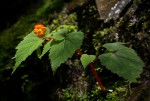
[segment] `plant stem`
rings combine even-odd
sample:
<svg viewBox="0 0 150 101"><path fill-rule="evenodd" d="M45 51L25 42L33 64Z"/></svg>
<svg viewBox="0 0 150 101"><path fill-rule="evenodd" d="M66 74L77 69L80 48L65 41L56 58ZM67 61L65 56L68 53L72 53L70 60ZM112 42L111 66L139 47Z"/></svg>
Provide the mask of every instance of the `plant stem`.
<svg viewBox="0 0 150 101"><path fill-rule="evenodd" d="M90 65L92 72L94 75L99 85L99 86L103 92L105 92L104 88L100 80L100 78L99 78L97 73L92 62L88 65ZM78 54L81 56L83 53L79 50L76 51L77 53Z"/></svg>
<svg viewBox="0 0 150 101"><path fill-rule="evenodd" d="M100 80L100 78L99 78L97 73L95 69L93 64L91 63L90 62L90 66L93 73L99 85L99 86L103 92L105 92L104 88Z"/></svg>

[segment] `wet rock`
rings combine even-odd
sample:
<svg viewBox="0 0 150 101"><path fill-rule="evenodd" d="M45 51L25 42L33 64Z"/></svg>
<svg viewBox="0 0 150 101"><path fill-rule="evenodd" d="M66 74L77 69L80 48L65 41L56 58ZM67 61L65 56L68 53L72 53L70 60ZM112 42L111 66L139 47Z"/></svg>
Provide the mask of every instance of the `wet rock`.
<svg viewBox="0 0 150 101"><path fill-rule="evenodd" d="M112 7L119 1L117 0L96 0L96 3L98 11L101 17L105 19L107 18L110 11L111 11L111 7Z"/></svg>
<svg viewBox="0 0 150 101"><path fill-rule="evenodd" d="M150 101L150 80L146 80L148 81L142 81L142 82L138 87L137 85L134 89L133 87L133 91L131 92L133 92L129 97L128 101Z"/></svg>
<svg viewBox="0 0 150 101"><path fill-rule="evenodd" d="M129 96L128 101L150 101L150 65L149 65L147 66L146 66L142 74L141 79L141 83L137 85L131 85L132 91L131 95Z"/></svg>
<svg viewBox="0 0 150 101"><path fill-rule="evenodd" d="M120 15L124 10L126 7L127 6L130 4L131 0L96 0L96 3L98 11L101 17L102 18L106 21L105 22L109 21L111 18L115 20L117 20L120 16Z"/></svg>

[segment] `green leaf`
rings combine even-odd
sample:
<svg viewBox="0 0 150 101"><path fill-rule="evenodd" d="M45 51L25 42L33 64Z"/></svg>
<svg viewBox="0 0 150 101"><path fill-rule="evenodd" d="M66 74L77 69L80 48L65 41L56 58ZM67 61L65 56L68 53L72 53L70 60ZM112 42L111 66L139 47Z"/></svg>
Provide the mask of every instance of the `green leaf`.
<svg viewBox="0 0 150 101"><path fill-rule="evenodd" d="M65 39L66 35L67 36L69 29L67 28L63 28L65 29L62 29L57 32L53 33L53 34L52 38L57 40L61 40Z"/></svg>
<svg viewBox="0 0 150 101"><path fill-rule="evenodd" d="M50 50L51 46L51 44L52 40L48 42L44 45L44 47L42 53L39 58L41 58L44 54Z"/></svg>
<svg viewBox="0 0 150 101"><path fill-rule="evenodd" d="M81 46L84 34L81 32L76 32L66 33L66 29L65 28L63 33L62 29L60 33L59 31L60 35L59 33L61 39L63 40L56 42L53 44L52 45L50 52L49 57L51 60L51 64L53 72L55 73L56 70L61 63L65 63L63 62L65 61L69 58L71 58L75 51L81 47L79 46Z"/></svg>
<svg viewBox="0 0 150 101"><path fill-rule="evenodd" d="M126 47L122 44L126 44L121 42L120 42L117 42L113 43L107 43L102 46L104 47L109 51L119 50L123 48L124 48Z"/></svg>
<svg viewBox="0 0 150 101"><path fill-rule="evenodd" d="M80 59L82 64L84 68L85 69L89 63L93 62L95 58L95 55L91 55L83 54Z"/></svg>
<svg viewBox="0 0 150 101"><path fill-rule="evenodd" d="M34 32L32 32L29 34L25 37L24 37L23 41L20 42L16 48L17 50L15 56L15 62L16 60L15 65L13 69L13 71L12 74L14 72L21 63L22 62L30 55L31 55L33 51L34 51L41 45L44 40L45 39L38 38Z"/></svg>
<svg viewBox="0 0 150 101"><path fill-rule="evenodd" d="M41 55L41 48L40 47L36 49L36 53L39 59Z"/></svg>
<svg viewBox="0 0 150 101"><path fill-rule="evenodd" d="M115 43L109 43L102 46L104 47L110 52L106 53L105 53L99 56L100 60L102 64L102 65L106 66L106 68L110 70L114 73L115 73L124 78L132 82L135 82L138 77L140 77L141 72L142 73L144 65L144 63L136 53L133 49L125 47L122 43L118 43L119 42Z"/></svg>
<svg viewBox="0 0 150 101"><path fill-rule="evenodd" d="M50 37L51 36L49 26L47 26L46 29L45 33L45 37Z"/></svg>

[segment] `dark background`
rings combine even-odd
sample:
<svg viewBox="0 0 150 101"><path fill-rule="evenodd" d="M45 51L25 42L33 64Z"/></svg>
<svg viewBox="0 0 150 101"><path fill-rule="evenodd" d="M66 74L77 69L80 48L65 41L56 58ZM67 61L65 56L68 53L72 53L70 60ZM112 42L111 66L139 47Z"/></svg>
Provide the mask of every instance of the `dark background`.
<svg viewBox="0 0 150 101"><path fill-rule="evenodd" d="M34 1L36 6L36 2L40 1L38 0L1 0L0 5L0 31L2 31L4 29L9 27L16 22L18 18L28 10L29 10L28 7L31 7L29 6L34 5Z"/></svg>

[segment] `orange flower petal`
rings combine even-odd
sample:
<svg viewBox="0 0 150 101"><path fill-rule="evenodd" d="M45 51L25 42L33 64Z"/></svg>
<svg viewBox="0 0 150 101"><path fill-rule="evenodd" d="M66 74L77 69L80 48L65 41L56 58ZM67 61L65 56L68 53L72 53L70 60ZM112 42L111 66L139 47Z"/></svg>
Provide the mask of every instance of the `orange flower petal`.
<svg viewBox="0 0 150 101"><path fill-rule="evenodd" d="M34 26L34 30L33 30L35 34L39 37L40 37L40 38L45 36L46 27L43 25L39 23Z"/></svg>
<svg viewBox="0 0 150 101"><path fill-rule="evenodd" d="M34 33L38 33L38 29L34 29L33 31Z"/></svg>
<svg viewBox="0 0 150 101"><path fill-rule="evenodd" d="M36 29L38 29L44 27L46 27L40 23L37 24L33 27Z"/></svg>
<svg viewBox="0 0 150 101"><path fill-rule="evenodd" d="M41 28L44 33L46 29L46 28L47 27L43 27Z"/></svg>

